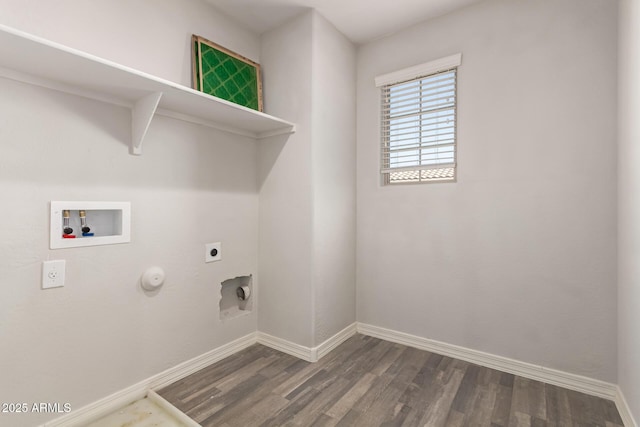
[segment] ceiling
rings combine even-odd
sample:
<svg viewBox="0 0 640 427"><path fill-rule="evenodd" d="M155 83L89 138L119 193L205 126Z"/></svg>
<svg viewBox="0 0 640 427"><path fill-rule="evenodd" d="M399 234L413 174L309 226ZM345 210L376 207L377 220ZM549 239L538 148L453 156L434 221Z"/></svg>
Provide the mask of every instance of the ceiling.
<svg viewBox="0 0 640 427"><path fill-rule="evenodd" d="M289 19L307 9L314 8L330 21L346 36L356 44L362 44L393 33L412 25L465 6L480 0L315 0L206 0L212 5L259 34L277 27Z"/></svg>

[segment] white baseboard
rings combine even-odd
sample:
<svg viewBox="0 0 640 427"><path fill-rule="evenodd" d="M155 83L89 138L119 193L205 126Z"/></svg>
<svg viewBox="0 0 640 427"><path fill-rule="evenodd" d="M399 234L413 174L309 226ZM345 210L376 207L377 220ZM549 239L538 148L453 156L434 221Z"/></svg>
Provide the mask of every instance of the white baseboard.
<svg viewBox="0 0 640 427"><path fill-rule="evenodd" d="M255 343L259 343L310 362L314 362L328 353L337 346L356 333L356 324L354 323L330 338L317 347L312 348L303 346L260 332L252 333L217 348L180 364L101 399L46 423L42 427L80 427L94 421L146 396L158 400L163 399L150 391L160 389L233 354Z"/></svg>
<svg viewBox="0 0 640 427"><path fill-rule="evenodd" d="M616 385L611 383L528 363L454 345L387 329L358 322L357 331L363 334L413 347L446 356L466 361L483 366L535 380L615 401L618 393Z"/></svg>
<svg viewBox="0 0 640 427"><path fill-rule="evenodd" d="M623 393L618 385L616 388L616 396L614 401L622 419L625 427L639 427L633 416L626 400Z"/></svg>
<svg viewBox="0 0 640 427"><path fill-rule="evenodd" d="M256 333L254 332L219 347L204 354L184 362L150 378L148 389L158 390L183 378L201 369L225 358L256 343L257 341Z"/></svg>
<svg viewBox="0 0 640 427"><path fill-rule="evenodd" d="M357 332L357 323L354 322L328 339L318 346L314 347L303 346L284 339L280 338L261 332L257 332L257 341L258 343L310 362L315 362L327 354L332 350Z"/></svg>
<svg viewBox="0 0 640 427"><path fill-rule="evenodd" d="M263 332L257 331L257 341L258 343L282 352L310 362L314 362L315 355L312 353L312 349L309 347L303 346L281 338L273 336Z"/></svg>
<svg viewBox="0 0 640 427"><path fill-rule="evenodd" d="M99 400L46 423L41 427L78 427L83 426L146 396L153 400L165 403L153 390L157 390L256 343L259 343L310 362L315 362L327 354L340 344L356 333L367 335L455 358L491 368L611 400L615 402L626 427L638 427L631 413L623 394L617 385L585 377L474 350L362 323L353 323L316 347L307 347L260 332L252 333L178 365Z"/></svg>
<svg viewBox="0 0 640 427"><path fill-rule="evenodd" d="M330 352L339 345L357 333L357 323L355 322L348 326L313 349L312 349L316 354L316 360L320 359Z"/></svg>
<svg viewBox="0 0 640 427"><path fill-rule="evenodd" d="M148 395L150 390L159 389L229 356L257 342L256 333L252 333L180 364L99 400L46 423L42 427L81 427Z"/></svg>
<svg viewBox="0 0 640 427"><path fill-rule="evenodd" d="M45 423L42 427L82 427L119 409L135 401L145 397L148 389L145 381L142 381L78 409L72 409L72 411L60 417Z"/></svg>

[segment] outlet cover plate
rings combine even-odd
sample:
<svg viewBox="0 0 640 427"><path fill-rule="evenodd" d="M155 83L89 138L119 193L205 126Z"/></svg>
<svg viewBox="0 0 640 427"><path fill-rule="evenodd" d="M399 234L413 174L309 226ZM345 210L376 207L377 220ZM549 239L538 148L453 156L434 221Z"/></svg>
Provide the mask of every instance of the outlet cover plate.
<svg viewBox="0 0 640 427"><path fill-rule="evenodd" d="M220 261L222 258L222 246L221 242L217 242L213 243L209 243L205 245L205 262L207 263L216 261Z"/></svg>
<svg viewBox="0 0 640 427"><path fill-rule="evenodd" d="M51 288L60 287L64 286L65 280L65 274L66 260L53 260L49 261L43 261L42 280L42 289L46 289Z"/></svg>

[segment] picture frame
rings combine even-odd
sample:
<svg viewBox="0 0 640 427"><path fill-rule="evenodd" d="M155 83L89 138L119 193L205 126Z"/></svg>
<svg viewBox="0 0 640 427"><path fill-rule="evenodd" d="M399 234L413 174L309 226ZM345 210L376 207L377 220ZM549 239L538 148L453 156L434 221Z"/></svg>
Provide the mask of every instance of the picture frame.
<svg viewBox="0 0 640 427"><path fill-rule="evenodd" d="M192 35L192 53L193 88L204 93L262 112L263 108L263 101L260 65L249 59L200 36Z"/></svg>

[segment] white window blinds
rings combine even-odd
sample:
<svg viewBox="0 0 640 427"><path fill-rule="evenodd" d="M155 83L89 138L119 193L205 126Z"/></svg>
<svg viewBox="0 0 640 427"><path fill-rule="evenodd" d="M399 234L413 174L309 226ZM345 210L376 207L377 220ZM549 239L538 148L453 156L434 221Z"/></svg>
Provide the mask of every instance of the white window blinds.
<svg viewBox="0 0 640 427"><path fill-rule="evenodd" d="M457 66L460 62L460 54L440 60L377 78L376 82L381 88L381 170L384 184L443 181L456 179L456 88ZM408 80L397 82L398 78L406 78L409 73L419 74ZM434 71L434 63L439 69Z"/></svg>

